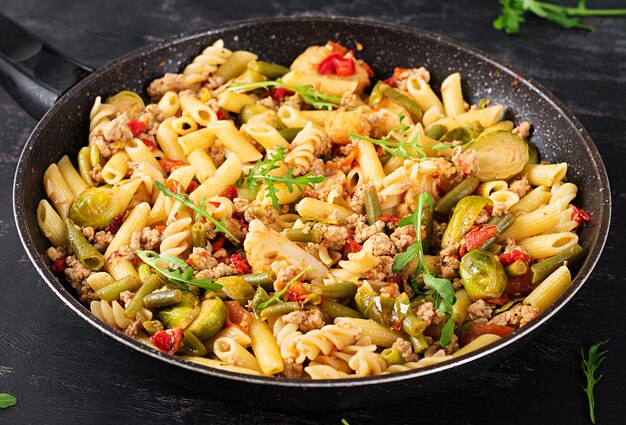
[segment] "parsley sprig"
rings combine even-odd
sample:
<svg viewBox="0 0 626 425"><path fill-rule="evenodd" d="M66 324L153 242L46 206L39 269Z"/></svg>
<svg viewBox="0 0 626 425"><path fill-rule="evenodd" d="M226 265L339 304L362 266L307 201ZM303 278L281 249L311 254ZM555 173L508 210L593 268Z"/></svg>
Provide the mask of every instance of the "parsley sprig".
<svg viewBox="0 0 626 425"><path fill-rule="evenodd" d="M195 270L183 260L174 256L161 256L156 252L148 250L143 251L139 250L135 252L140 259L172 282L173 284L186 291L191 291L190 285L213 291L217 291L222 289L222 285L215 283L209 278L194 279L193 274Z"/></svg>
<svg viewBox="0 0 626 425"><path fill-rule="evenodd" d="M581 367L586 377L587 385L583 389L587 395L588 399L590 419L593 424L595 424L595 410L594 387L599 382L602 377L602 375L595 377L595 373L605 358L608 351L598 351L601 345L605 344L609 341L607 340L598 343L590 347L588 353L587 359L581 346Z"/></svg>
<svg viewBox="0 0 626 425"><path fill-rule="evenodd" d="M230 237L234 242L238 243L241 241L227 228L224 217L220 220L215 219L212 215L207 212L204 206L204 198L201 199L201 205L199 206L192 202L187 194L181 193L174 193L165 186L161 182L155 181L155 186L166 196L179 201L184 205L195 211L197 215L203 217L211 222L215 227L215 231L223 233Z"/></svg>
<svg viewBox="0 0 626 425"><path fill-rule="evenodd" d="M294 86L285 84L281 78L274 81L267 81L245 84L236 84L228 88L229 91L235 91L243 89L252 89L261 88L268 89L271 87L283 88L294 92L300 95L301 99L315 108L331 110L336 107L338 107L341 101L339 97L322 93L309 84Z"/></svg>
<svg viewBox="0 0 626 425"><path fill-rule="evenodd" d="M265 190L268 197L272 200L272 204L275 209L279 210L280 206L277 194L278 190L276 184L284 184L288 191L292 193L295 187L302 192L304 187L313 187L314 183L319 183L325 180L325 176L313 176L309 173L298 177L293 176L293 168L289 167L285 176L270 175L271 171L279 168L278 162L284 161L286 149L280 146L277 151L264 160L259 160L243 179L243 184L249 193L253 193L257 190L260 183L265 181Z"/></svg>
<svg viewBox="0 0 626 425"><path fill-rule="evenodd" d="M428 207L432 216L434 202L428 193L424 192L418 196L416 211L414 213L402 219L397 226L413 225L416 232L416 241L408 247L406 251L395 256L392 271L396 273L403 269L413 258L418 257L418 265L413 276L413 284L415 289L415 280L421 271L425 286L431 289L437 311L439 316L447 315L447 319L446 323L442 331L439 342L444 347L450 344L452 335L454 331L453 306L456 300L455 293L451 283L448 279L438 278L429 270L426 264L423 251L421 230L423 211Z"/></svg>
<svg viewBox="0 0 626 425"><path fill-rule="evenodd" d="M289 290L290 286L300 279L304 274L315 271L312 269L306 269L302 271L286 284L282 290L275 292L273 296L267 300L259 304L257 308L261 310L269 306L274 303L283 303L282 296Z"/></svg>
<svg viewBox="0 0 626 425"><path fill-rule="evenodd" d="M517 34L521 23L525 22L524 13L528 12L568 29L580 29L595 32L594 26L582 24L579 17L586 16L611 16L626 15L626 9L587 9L585 0L579 0L577 7L573 8L536 0L500 0L501 8L501 13L493 23L494 29L503 30L508 34Z"/></svg>
<svg viewBox="0 0 626 425"><path fill-rule="evenodd" d="M0 408L7 408L13 406L18 403L16 397L10 394L6 393L0 393Z"/></svg>

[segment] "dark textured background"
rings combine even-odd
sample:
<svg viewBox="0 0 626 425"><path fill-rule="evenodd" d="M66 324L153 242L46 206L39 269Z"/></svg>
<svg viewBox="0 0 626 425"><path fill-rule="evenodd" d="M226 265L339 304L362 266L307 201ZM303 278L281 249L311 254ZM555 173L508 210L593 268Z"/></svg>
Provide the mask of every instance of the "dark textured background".
<svg viewBox="0 0 626 425"><path fill-rule="evenodd" d="M623 166L626 155L626 18L587 19L599 32L568 31L530 17L518 37L509 37L490 28L499 8L496 0L435 2L431 1L300 1L296 2L236 0L224 1L144 1L68 2L61 0L0 0L0 10L66 53L96 68L131 49L167 36L229 20L252 17L314 13L371 17L415 26L467 42L505 60L546 86L568 105L593 137L603 156L611 181L614 206L612 230L603 256L587 284L536 339L507 360L485 372L439 392L403 404L390 402L389 407L338 412L298 413L297 406L285 406L285 412L261 410L213 400L167 383L129 360L128 350L91 328L57 299L35 272L19 242L12 217L11 194L14 169L20 151L35 122L0 89L0 302L0 391L17 395L19 405L0 412L0 423L15 424L160 423L339 424L344 417L351 425L421 423L448 424L569 424L588 423L578 349L609 337L609 355L602 369L604 376L596 391L598 424L622 424L626 408L625 333L623 323L623 300L626 296L623 274L626 193ZM626 7L625 1L590 1L596 7Z"/></svg>

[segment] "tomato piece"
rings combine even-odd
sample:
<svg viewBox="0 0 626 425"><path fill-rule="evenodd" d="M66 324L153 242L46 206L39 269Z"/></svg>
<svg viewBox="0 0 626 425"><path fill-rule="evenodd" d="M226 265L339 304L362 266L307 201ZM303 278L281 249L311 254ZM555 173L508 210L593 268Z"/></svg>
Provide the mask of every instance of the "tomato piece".
<svg viewBox="0 0 626 425"><path fill-rule="evenodd" d="M229 185L220 195L220 196L225 197L232 201L233 199L237 197L237 190L234 185Z"/></svg>
<svg viewBox="0 0 626 425"><path fill-rule="evenodd" d="M460 343L461 346L465 346L478 337L485 334L491 334L503 337L513 332L515 329L512 327L495 324L486 324L482 325L473 327L462 336Z"/></svg>
<svg viewBox="0 0 626 425"><path fill-rule="evenodd" d="M170 173L176 169L180 167L188 165L186 161L170 159L171 158L166 158L159 160L159 162L163 168L167 173Z"/></svg>
<svg viewBox="0 0 626 425"><path fill-rule="evenodd" d="M112 233L110 234L116 234L123 223L123 215L119 214L115 216L111 222L105 229Z"/></svg>
<svg viewBox="0 0 626 425"><path fill-rule="evenodd" d="M150 341L159 349L169 354L175 354L181 346L183 337L182 332L182 328L178 327L173 329L161 330L157 331L150 337Z"/></svg>
<svg viewBox="0 0 626 425"><path fill-rule="evenodd" d="M470 251L477 248L485 242L492 237L496 235L496 225L488 225L490 226L477 227L469 231L464 237L466 250Z"/></svg>
<svg viewBox="0 0 626 425"><path fill-rule="evenodd" d="M530 256L526 253L518 249L514 249L514 250L507 253L504 253L499 256L500 264L507 265L511 264L516 261L522 261L526 262L530 261Z"/></svg>
<svg viewBox="0 0 626 425"><path fill-rule="evenodd" d="M218 120L228 120L230 119L229 115L220 109L218 109L216 113L216 118L217 116Z"/></svg>
<svg viewBox="0 0 626 425"><path fill-rule="evenodd" d="M141 134L145 132L147 128L147 124L141 121L137 120L131 120L128 124L128 126L133 134L134 137L136 138Z"/></svg>
<svg viewBox="0 0 626 425"><path fill-rule="evenodd" d="M333 53L325 58L318 66L318 72L323 75L332 74L340 76L347 76L355 74L356 71L355 66L355 61L351 58L346 58L342 57L339 53Z"/></svg>
<svg viewBox="0 0 626 425"><path fill-rule="evenodd" d="M219 251L223 246L225 241L225 237L221 235L217 237L212 244L213 252Z"/></svg>
<svg viewBox="0 0 626 425"><path fill-rule="evenodd" d="M485 302L493 304L500 306L502 306L507 303L509 300L508 294L504 293L499 297L486 299Z"/></svg>
<svg viewBox="0 0 626 425"><path fill-rule="evenodd" d="M392 215L384 215L380 217L377 219L386 223L398 223L400 220L401 219L397 217Z"/></svg>
<svg viewBox="0 0 626 425"><path fill-rule="evenodd" d="M310 293L306 290L303 283L299 281L296 281L289 286L287 293L287 297L288 301L294 301L298 302L302 301L307 298Z"/></svg>
<svg viewBox="0 0 626 425"><path fill-rule="evenodd" d="M227 316L226 321L227 325L233 325L238 326L242 329L248 334L249 325L251 321L252 316L239 302L235 301L224 301L227 308Z"/></svg>
<svg viewBox="0 0 626 425"><path fill-rule="evenodd" d="M239 274L248 274L252 273L252 271L247 259L238 254L232 254L230 258L232 264Z"/></svg>
<svg viewBox="0 0 626 425"><path fill-rule="evenodd" d="M270 96L273 100L278 101L279 101L284 97L288 95L292 95L294 93L293 92L285 88L277 88L270 90Z"/></svg>
<svg viewBox="0 0 626 425"><path fill-rule="evenodd" d="M395 86L397 80L403 72L408 71L408 69L400 68L396 67L392 76L384 81L387 84L391 86Z"/></svg>
<svg viewBox="0 0 626 425"><path fill-rule="evenodd" d="M63 273L66 267L66 262L65 258L60 259L55 261L54 262L52 266L53 270L59 273Z"/></svg>
<svg viewBox="0 0 626 425"><path fill-rule="evenodd" d="M194 180L192 180L189 185L186 192L188 194L190 194L196 189L200 186L200 184Z"/></svg>
<svg viewBox="0 0 626 425"><path fill-rule="evenodd" d="M581 224L585 223L590 221L591 218L589 214L584 210L583 209L579 209L575 206L573 206L573 211L571 215L571 219Z"/></svg>
<svg viewBox="0 0 626 425"><path fill-rule="evenodd" d="M157 146L156 146L155 142L152 141L146 138L143 138L141 139L144 144L145 145L151 149L151 150L155 150Z"/></svg>
<svg viewBox="0 0 626 425"><path fill-rule="evenodd" d="M532 272L529 267L529 270L524 274L519 276L509 277L507 283L506 287L505 292L508 296L513 297L527 296L529 294L535 289L535 285L532 282Z"/></svg>
<svg viewBox="0 0 626 425"><path fill-rule="evenodd" d="M348 237L344 246L343 255L343 259L347 259L347 254L361 251L362 247L362 245L356 242L353 238L349 237Z"/></svg>

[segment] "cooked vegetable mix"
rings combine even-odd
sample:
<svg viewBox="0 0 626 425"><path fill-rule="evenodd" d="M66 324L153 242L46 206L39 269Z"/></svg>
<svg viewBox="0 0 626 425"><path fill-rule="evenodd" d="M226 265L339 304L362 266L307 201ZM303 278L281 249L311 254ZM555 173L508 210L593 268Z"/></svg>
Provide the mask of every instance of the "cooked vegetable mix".
<svg viewBox="0 0 626 425"><path fill-rule="evenodd" d="M252 52L228 50L219 39L179 74L168 74L149 85L147 93L152 103L145 103L139 94L127 91L94 101L87 144L76 156L77 170L67 156L47 169L43 180L48 200L42 200L37 215L42 232L54 245L47 250L54 271L63 275L99 320L166 353L250 373L298 378L345 378L403 371L449 360L491 343L525 325L555 301L570 285L570 267L585 255L575 231L593 218L571 204L578 188L566 180L567 164L541 163L535 145L528 140L530 124L501 121L503 106L484 101L470 107L464 100L458 72L444 80L441 100L432 91L428 70L397 68L389 78L376 80L368 65L338 43L309 47L288 67L264 61Z"/></svg>

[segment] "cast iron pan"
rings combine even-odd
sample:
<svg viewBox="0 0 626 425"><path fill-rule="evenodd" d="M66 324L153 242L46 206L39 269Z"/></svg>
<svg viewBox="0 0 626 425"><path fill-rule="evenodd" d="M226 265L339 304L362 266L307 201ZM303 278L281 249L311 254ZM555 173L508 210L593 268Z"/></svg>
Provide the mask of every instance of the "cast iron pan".
<svg viewBox="0 0 626 425"><path fill-rule="evenodd" d="M42 85L40 81L52 72L77 79L88 72L26 34L20 34L17 45L30 44L24 48L7 52L5 44L0 62L0 80L10 84L9 90L36 117L50 106L25 145L16 171L14 193L14 213L22 243L38 272L63 302L91 325L117 341L133 349L138 364L175 383L222 398L241 400L265 407L296 406L300 409L339 408L378 404L437 388L483 370L511 353L527 341L575 295L591 272L601 253L609 228L611 203L608 179L600 156L589 135L567 109L548 91L505 64L480 51L453 40L417 29L369 20L331 17L288 17L259 19L230 23L208 30L189 33L140 48L108 64L80 81L51 105L56 95L49 87L60 82L54 77ZM99 321L78 301L67 284L52 273L44 254L49 242L38 232L35 214L39 200L45 196L41 179L47 166L67 153L72 159L87 140L90 108L97 94L106 97L125 89L144 94L148 82L166 72L177 72L206 46L222 37L229 48L251 50L265 60L288 64L307 46L334 40L352 48L358 40L365 48L357 54L370 64L378 77L390 76L395 66L412 67L426 66L431 72L435 88L450 72L461 71L465 97L473 103L484 96L506 105L507 118L531 121L534 127L532 139L538 146L543 158L552 161L566 161L569 165L568 178L579 186L578 204L591 213L592 221L581 232L581 242L588 252L586 259L575 271L572 285L557 302L528 325L490 346L449 362L409 372L375 377L334 381L308 381L246 376L201 366L164 353L139 343ZM23 67L20 74L10 70L11 65ZM33 84L33 74L40 82Z"/></svg>

